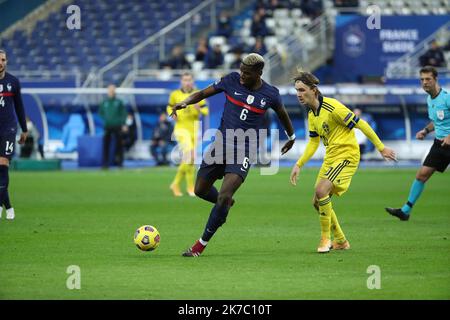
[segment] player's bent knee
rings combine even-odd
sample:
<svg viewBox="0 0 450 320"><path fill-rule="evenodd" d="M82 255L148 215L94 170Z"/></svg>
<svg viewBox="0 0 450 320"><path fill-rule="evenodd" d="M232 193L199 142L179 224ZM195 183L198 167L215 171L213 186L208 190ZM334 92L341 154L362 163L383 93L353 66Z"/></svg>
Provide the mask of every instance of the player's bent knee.
<svg viewBox="0 0 450 320"><path fill-rule="evenodd" d="M416 175L416 179L424 183L430 178L433 173L434 172L426 169L421 168L417 173Z"/></svg>
<svg viewBox="0 0 450 320"><path fill-rule="evenodd" d="M194 191L195 195L201 198L203 198L207 196L208 192L208 191L196 185L194 189Z"/></svg>
<svg viewBox="0 0 450 320"><path fill-rule="evenodd" d="M315 195L316 199L320 199L323 198L329 194L329 192L323 188L318 187L315 191Z"/></svg>
<svg viewBox="0 0 450 320"><path fill-rule="evenodd" d="M195 195L201 198L205 197L208 193L210 189L210 187L206 187L205 183L203 183L199 182L199 179L197 179L194 187L194 191Z"/></svg>
<svg viewBox="0 0 450 320"><path fill-rule="evenodd" d="M223 206L230 206L232 199L232 195L229 193L219 193L218 199L217 201L218 205Z"/></svg>

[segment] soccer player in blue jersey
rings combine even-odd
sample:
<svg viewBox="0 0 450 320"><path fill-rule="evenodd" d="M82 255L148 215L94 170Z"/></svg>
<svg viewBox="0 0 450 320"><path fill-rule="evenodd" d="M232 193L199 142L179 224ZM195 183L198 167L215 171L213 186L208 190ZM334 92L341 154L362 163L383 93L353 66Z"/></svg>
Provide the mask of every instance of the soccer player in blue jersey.
<svg viewBox="0 0 450 320"><path fill-rule="evenodd" d="M27 136L27 127L25 114L21 96L21 89L19 79L6 72L7 60L6 52L0 49L0 219L2 214L3 206L5 206L6 212L6 218L11 221L15 216L14 210L10 202L8 190L9 180L9 162L14 152L14 148L17 129L17 120L18 120L22 130L18 144L23 144Z"/></svg>
<svg viewBox="0 0 450 320"><path fill-rule="evenodd" d="M435 171L444 172L450 162L450 92L441 88L437 81L438 75L437 70L433 67L427 66L420 69L420 79L422 87L429 96L427 97L428 115L431 122L423 129L416 133L416 138L420 140L424 139L426 135L435 130L435 140L422 166L418 171L415 179L411 187L407 202L400 208L385 208L387 212L403 221L409 220L411 210L423 191L425 184Z"/></svg>
<svg viewBox="0 0 450 320"><path fill-rule="evenodd" d="M290 119L282 102L278 89L270 85L260 78L265 64L263 57L255 53L251 53L242 60L240 67L240 73L235 72L228 74L212 85L191 95L183 101L173 106L173 115L178 110L183 109L204 99L221 92L225 92L226 100L220 126L216 134L214 142L207 153L210 157L204 155L202 163L198 172L194 192L198 197L215 204L211 212L202 236L193 246L182 254L187 257L197 257L202 253L208 242L220 226L225 223L230 208L234 202L233 196L244 181L252 163L251 158L255 156L250 150L253 143L258 144L258 138L240 139L235 137L229 138L230 131L238 134L250 136L252 132L257 132L264 127L264 114L270 107L274 110L285 129L288 136L288 141L282 148L282 154L286 153L293 146L295 139L294 130ZM224 178L219 192L213 185L215 181Z"/></svg>

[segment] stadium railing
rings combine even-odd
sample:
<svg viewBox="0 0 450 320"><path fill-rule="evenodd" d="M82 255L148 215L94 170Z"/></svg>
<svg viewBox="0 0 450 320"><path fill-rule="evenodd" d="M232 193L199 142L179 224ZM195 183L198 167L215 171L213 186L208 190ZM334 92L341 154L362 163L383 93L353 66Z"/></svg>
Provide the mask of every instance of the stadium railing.
<svg viewBox="0 0 450 320"><path fill-rule="evenodd" d="M208 12L209 22L209 30L215 30L217 23L217 14L218 0L205 0L194 9L157 32L98 70L91 72L87 77L82 87L103 87L105 78L110 74L113 73L116 68L121 67L125 64L127 65L127 72L134 71L142 68L142 62L144 58L151 51L157 50L158 54L158 61L163 61L167 58L168 39L177 37L180 33L184 35L182 42L186 47L190 47L195 36L198 36L193 33L193 25L196 21L196 17L203 13ZM233 0L233 4L234 10L237 10L249 2L248 0Z"/></svg>
<svg viewBox="0 0 450 320"><path fill-rule="evenodd" d="M441 35L445 35L444 36L448 42L450 39L450 21L437 30L421 42L415 47L413 51L407 53L395 61L389 63L385 71L385 74L387 78L399 79L404 78L411 78L417 76L418 72L420 68L419 60L420 56L424 54L428 49L428 44L433 40L437 38ZM440 77L450 77L450 61L447 61L447 67L437 68L439 73Z"/></svg>

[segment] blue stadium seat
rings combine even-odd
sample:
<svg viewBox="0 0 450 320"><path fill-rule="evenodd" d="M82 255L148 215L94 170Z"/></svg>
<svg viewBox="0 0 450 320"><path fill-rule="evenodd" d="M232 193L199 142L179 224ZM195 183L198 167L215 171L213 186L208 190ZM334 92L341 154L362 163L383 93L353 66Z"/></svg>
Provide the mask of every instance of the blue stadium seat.
<svg viewBox="0 0 450 320"><path fill-rule="evenodd" d="M92 68L99 69L112 60L194 8L201 4L201 0L184 1L170 0L161 1L147 0L131 0L127 1L115 0L104 1L74 0L71 4L78 5L82 13L82 21L81 30L68 30L66 24L67 19L66 6L62 6L58 11L38 21L31 34L24 30L16 30L10 39L2 39L1 44L8 52L13 52L14 58L10 63L11 70L42 70L67 71L72 69L76 65L82 73L87 74ZM139 64L144 67L159 66L159 46L150 47L140 57ZM181 28L166 38L166 53L169 54L174 46L183 43L184 30ZM202 16L199 24L191 25L194 35L209 25L210 13L208 9ZM218 14L223 9L232 9L234 1L217 1ZM122 67L111 79L121 80L130 70ZM186 52L193 49L186 47Z"/></svg>

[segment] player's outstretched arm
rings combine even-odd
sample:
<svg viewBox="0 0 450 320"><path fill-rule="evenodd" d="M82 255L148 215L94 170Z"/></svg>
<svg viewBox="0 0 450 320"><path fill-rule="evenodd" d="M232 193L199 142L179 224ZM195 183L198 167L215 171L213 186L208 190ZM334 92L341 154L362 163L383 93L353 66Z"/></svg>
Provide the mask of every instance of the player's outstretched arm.
<svg viewBox="0 0 450 320"><path fill-rule="evenodd" d="M377 135L367 122L362 119L361 119L356 123L356 128L360 129L366 136L374 145L383 157L387 160L392 160L397 161L396 154L394 150L390 148L384 146L384 145L381 141Z"/></svg>
<svg viewBox="0 0 450 320"><path fill-rule="evenodd" d="M286 152L290 150L295 142L295 136L293 127L289 116L284 106L282 106L274 111L276 112L276 113L280 121L285 129L287 134L289 138L289 141L285 143L281 150L282 155L286 153Z"/></svg>
<svg viewBox="0 0 450 320"><path fill-rule="evenodd" d="M219 93L212 85L208 87L192 94L184 100L172 106L172 112L170 115L171 117L176 116L176 111L182 109L186 108L188 105L195 104L205 99L218 93Z"/></svg>
<svg viewBox="0 0 450 320"><path fill-rule="evenodd" d="M297 162L293 167L291 172L290 179L291 184L295 186L302 166L307 163L317 150L319 146L320 142L320 137L316 136L318 137L311 137L302 156L301 156Z"/></svg>

